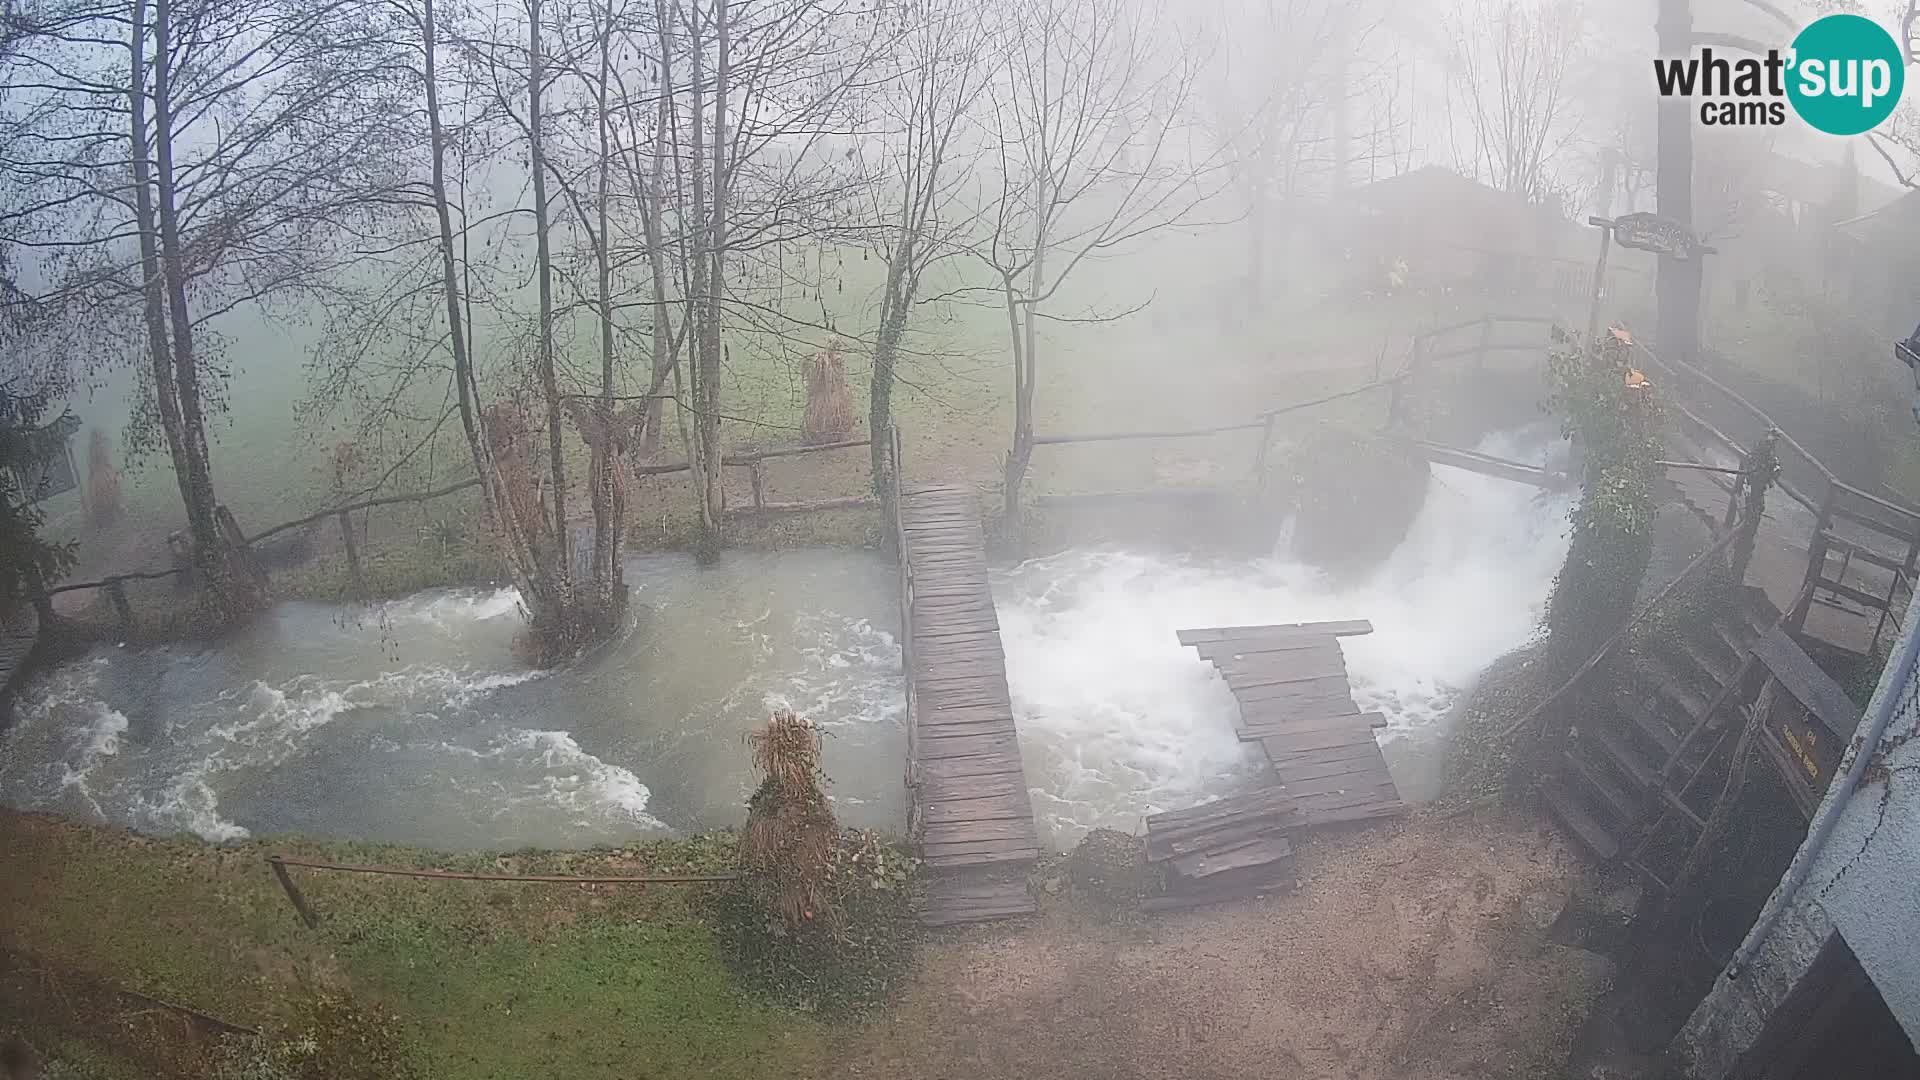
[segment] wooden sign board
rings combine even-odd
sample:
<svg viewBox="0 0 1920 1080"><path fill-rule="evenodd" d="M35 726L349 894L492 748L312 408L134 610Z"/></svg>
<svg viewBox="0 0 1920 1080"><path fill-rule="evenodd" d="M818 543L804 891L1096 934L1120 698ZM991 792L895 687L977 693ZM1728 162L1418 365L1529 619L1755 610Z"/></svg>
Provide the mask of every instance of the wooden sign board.
<svg viewBox="0 0 1920 1080"><path fill-rule="evenodd" d="M71 447L72 433L78 429L78 422L68 416L50 426L54 434L66 440L47 459L16 464L12 467L15 489L26 502L36 502L72 491L78 487L78 472Z"/></svg>
<svg viewBox="0 0 1920 1080"><path fill-rule="evenodd" d="M1860 711L1838 686L1782 631L1777 628L1754 645L1754 653L1769 675L1754 708L1759 711L1765 755L1780 775L1803 814L1811 815L1821 801L1839 766L1845 747L1859 721Z"/></svg>
<svg viewBox="0 0 1920 1080"><path fill-rule="evenodd" d="M1622 216L1613 220L1612 228L1614 241L1624 247L1648 251L1681 259L1689 259L1701 247L1700 243L1684 225L1652 213L1640 212Z"/></svg>

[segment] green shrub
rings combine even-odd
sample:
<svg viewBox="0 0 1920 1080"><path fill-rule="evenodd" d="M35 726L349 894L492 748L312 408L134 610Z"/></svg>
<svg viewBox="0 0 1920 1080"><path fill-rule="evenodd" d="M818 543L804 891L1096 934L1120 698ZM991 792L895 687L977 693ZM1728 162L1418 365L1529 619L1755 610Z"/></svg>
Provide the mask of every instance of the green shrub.
<svg viewBox="0 0 1920 1080"><path fill-rule="evenodd" d="M213 1080L413 1080L423 1075L416 1064L412 1048L395 1017L364 1006L341 994L317 994L304 997L296 1003L292 1020L280 1037L233 1037L224 1042L216 1058Z"/></svg>

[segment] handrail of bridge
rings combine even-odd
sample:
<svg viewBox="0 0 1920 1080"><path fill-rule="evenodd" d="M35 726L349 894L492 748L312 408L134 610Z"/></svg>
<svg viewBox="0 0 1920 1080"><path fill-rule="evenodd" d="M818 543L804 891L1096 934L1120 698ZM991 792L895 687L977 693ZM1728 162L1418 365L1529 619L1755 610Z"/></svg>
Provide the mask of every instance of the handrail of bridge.
<svg viewBox="0 0 1920 1080"><path fill-rule="evenodd" d="M1689 579L1715 556L1726 549L1738 534L1738 529L1725 529L1715 542L1699 554L1672 580L1651 598L1561 685L1500 732L1500 740L1508 740L1528 725L1590 673L1625 640L1632 630L1643 623L1681 584Z"/></svg>
<svg viewBox="0 0 1920 1080"><path fill-rule="evenodd" d="M1805 582L1784 622L1788 631L1797 633L1803 629L1814 592L1823 587L1850 596L1860 592L1826 576L1826 561L1835 536L1830 531L1835 518L1852 522L1906 546L1890 595L1873 602L1886 615L1892 615L1893 594L1920 569L1920 510L1840 480L1831 468L1750 399L1707 372L1686 361L1661 356L1639 341L1631 344L1649 365L1679 380L1714 391L1750 422L1775 434L1777 445L1794 456L1799 477L1784 468L1773 482L1789 497L1816 516L1808 545L1808 563ZM1673 399L1670 403L1688 423L1733 454L1744 459L1749 449L1685 404ZM1484 326L1483 346L1496 322L1531 324L1553 321L1544 317L1509 317L1490 315L1477 320L1435 330L1415 339L1414 355L1419 358L1421 342L1439 334L1479 325ZM1800 488L1810 474L1820 497ZM1842 503L1843 499L1865 505L1858 509Z"/></svg>

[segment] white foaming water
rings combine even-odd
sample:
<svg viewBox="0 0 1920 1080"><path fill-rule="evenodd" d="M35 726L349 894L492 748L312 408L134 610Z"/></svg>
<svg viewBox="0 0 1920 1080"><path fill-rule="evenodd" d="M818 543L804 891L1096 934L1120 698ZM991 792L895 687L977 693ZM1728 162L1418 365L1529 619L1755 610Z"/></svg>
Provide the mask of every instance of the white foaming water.
<svg viewBox="0 0 1920 1080"><path fill-rule="evenodd" d="M1111 550L1078 550L1024 564L997 578L995 588L1009 675L1036 812L1056 845L1067 845L1095 826L1135 831L1145 814L1192 805L1226 792L1253 773L1258 759L1234 734L1235 701L1211 666L1176 641L1179 628L1366 618L1375 633L1342 640L1359 706L1387 714L1386 741L1434 732L1453 700L1490 662L1531 638L1565 551L1568 499L1476 474L1436 466L1428 496L1402 544L1365 580L1342 585L1283 555L1233 564ZM1508 459L1539 460L1545 440L1489 439L1481 449Z"/></svg>
<svg viewBox="0 0 1920 1080"><path fill-rule="evenodd" d="M512 587L492 590L451 590L418 595L380 604L379 612L391 625L429 625L442 630L459 630L474 622L517 616L522 610L520 593Z"/></svg>
<svg viewBox="0 0 1920 1080"><path fill-rule="evenodd" d="M658 820L645 813L652 793L631 770L607 763L582 749L569 732L519 729L509 734L494 753L520 755L533 760L548 773L526 787L535 799L543 799L576 814L575 824L585 827L601 823L595 819L612 818L651 829L665 828Z"/></svg>
<svg viewBox="0 0 1920 1080"><path fill-rule="evenodd" d="M899 681L901 654L894 635L873 626L869 620L817 613L803 613L795 618L793 639L798 642L798 667L788 672L781 688L762 694L763 709L788 709L812 719L828 731L889 723L904 724L905 696Z"/></svg>

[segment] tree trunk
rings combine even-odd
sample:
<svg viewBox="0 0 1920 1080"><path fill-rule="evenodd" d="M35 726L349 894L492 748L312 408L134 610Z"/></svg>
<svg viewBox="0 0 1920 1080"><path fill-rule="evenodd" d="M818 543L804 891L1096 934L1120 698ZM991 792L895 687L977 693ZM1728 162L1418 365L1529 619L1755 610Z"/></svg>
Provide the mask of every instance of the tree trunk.
<svg viewBox="0 0 1920 1080"><path fill-rule="evenodd" d="M713 118L712 215L709 280L706 301L708 309L704 325L710 344L703 359L701 431L713 466L706 476L707 519L714 523L712 546L717 547L721 539L720 524L724 507L722 484L724 450L721 441L720 419L723 352L721 309L725 285L725 253L728 242L726 218L731 180L729 175L727 117L731 93L730 20L728 0L716 0L714 11L717 57Z"/></svg>
<svg viewBox="0 0 1920 1080"><path fill-rule="evenodd" d="M624 433L615 433L614 328L609 251L609 192L612 157L611 121L607 93L611 72L612 11L604 4L598 13L606 20L599 28L597 94L598 146L595 255L601 355L600 448L591 482L594 490L595 549L594 614L596 628L610 627L624 601L620 551L625 509L620 472L624 462Z"/></svg>
<svg viewBox="0 0 1920 1080"><path fill-rule="evenodd" d="M875 347L870 385L869 423L871 482L874 493L883 499L891 499L897 492L898 479L894 474L889 433L893 424L891 401L899 349L912 299L908 296L912 262L916 254L912 224L903 225L903 234L890 263Z"/></svg>
<svg viewBox="0 0 1920 1080"><path fill-rule="evenodd" d="M194 498L189 461L166 323L166 297L158 250L158 227L153 202L150 144L146 116L147 83L146 62L146 0L135 0L132 8L130 98L130 131L132 168L144 297L144 318L158 410L184 506L191 516Z"/></svg>
<svg viewBox="0 0 1920 1080"><path fill-rule="evenodd" d="M539 307L537 354L538 374L544 395L553 500L553 565L550 572L559 592L558 599L563 607L571 601L571 540L566 507L567 488L563 444L562 406L554 364L552 266L544 148L542 98L544 71L541 30L541 0L529 0L529 33L528 124L530 167L534 206Z"/></svg>
<svg viewBox="0 0 1920 1080"><path fill-rule="evenodd" d="M1693 113L1686 97L1661 97L1657 107L1657 148L1656 213L1692 230ZM1701 257L1697 254L1684 260L1662 255L1657 264L1656 288L1658 349L1662 356L1691 364L1697 357L1702 278ZM1691 0L1660 0L1657 27L1659 53L1666 57L1683 57L1691 51Z"/></svg>
<svg viewBox="0 0 1920 1080"><path fill-rule="evenodd" d="M666 0L655 0L656 29L659 43L660 83L656 114L655 149L648 190L643 193L644 227L652 282L652 376L650 394L657 395L678 360L671 346L671 329L666 290L666 266L663 225L666 148L673 117L674 102L672 86L672 30L671 15ZM657 452L665 403L656 396L644 403L645 411L640 453L650 458Z"/></svg>
<svg viewBox="0 0 1920 1080"><path fill-rule="evenodd" d="M1006 462L1004 485L1004 518L1012 526L1020 517L1021 493L1032 453L1033 425L1032 407L1036 380L1038 307L1046 291L1045 256L1049 240L1047 195L1043 181L1036 194L1036 212L1040 215L1035 229L1034 254L1025 304L1015 302L1011 283L1007 284L1008 310L1015 346L1015 420L1012 446Z"/></svg>
<svg viewBox="0 0 1920 1080"><path fill-rule="evenodd" d="M692 204L691 227L685 227L691 238L692 289L688 301L688 333L692 346L687 372L687 393L693 402L682 410L693 412L689 457L696 488L701 558L710 558L717 554L721 533L718 500L722 462L716 439L709 434L706 381L719 367L710 354L717 351L717 333L710 333L710 318L712 221L706 192L707 138L704 49L697 8L688 22L689 53L691 58ZM716 138L713 152L717 161L719 151Z"/></svg>
<svg viewBox="0 0 1920 1080"><path fill-rule="evenodd" d="M188 471L182 485L197 563L219 602L229 613L258 609L267 601L262 583L234 562L217 520L218 504L211 475L205 415L186 289L186 276L173 157L172 69L176 59L171 44L171 0L156 0L154 11L154 96L155 208L159 226L159 258L166 290L175 386L179 406L181 442Z"/></svg>
<svg viewBox="0 0 1920 1080"><path fill-rule="evenodd" d="M525 603L535 611L544 602L528 544L501 482L477 414L477 387L468 345L468 322L463 316L463 298L445 173L446 137L441 117L437 83L437 33L433 0L424 0L421 25L423 56L424 93L430 145L430 187L438 227L442 285L449 324L449 346L453 359L458 409L469 450L489 513L505 538L507 564Z"/></svg>

